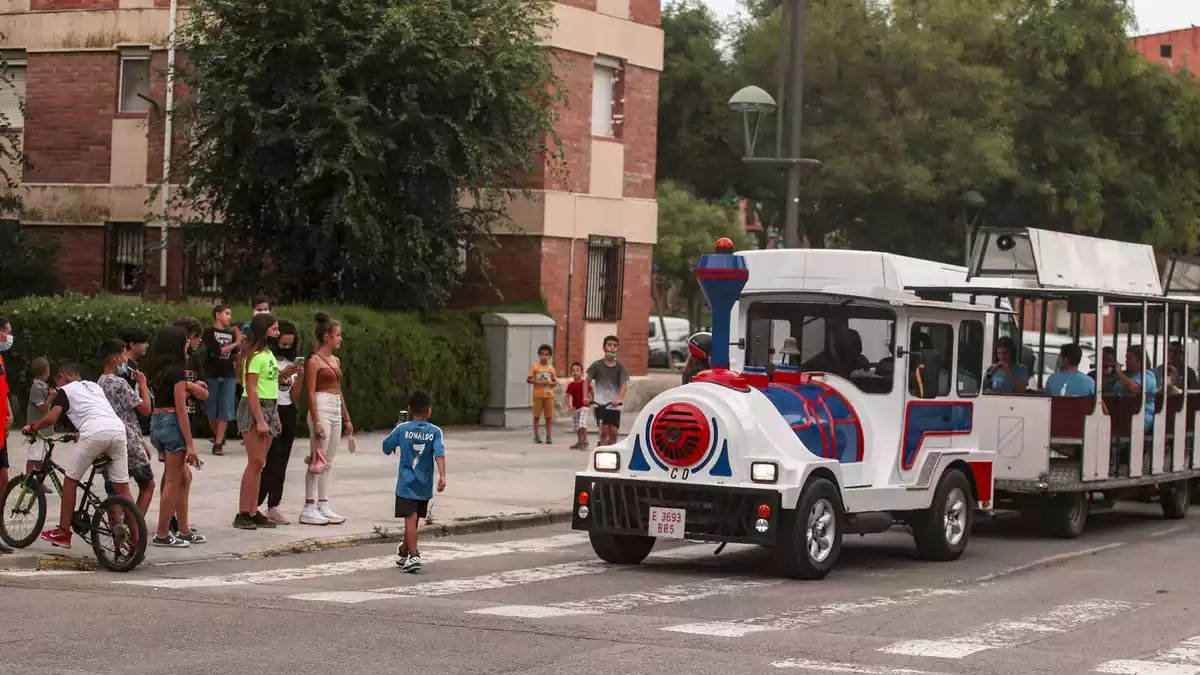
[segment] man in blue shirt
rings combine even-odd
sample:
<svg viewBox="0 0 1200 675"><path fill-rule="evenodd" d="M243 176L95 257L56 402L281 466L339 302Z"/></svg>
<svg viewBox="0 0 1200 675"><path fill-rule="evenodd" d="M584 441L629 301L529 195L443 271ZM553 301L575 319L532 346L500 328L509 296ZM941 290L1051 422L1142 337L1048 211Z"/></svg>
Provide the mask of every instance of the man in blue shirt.
<svg viewBox="0 0 1200 675"><path fill-rule="evenodd" d="M1157 391L1157 380L1153 372L1147 369L1141 345L1130 345L1127 349L1125 359L1125 371L1117 370L1118 381L1113 391L1116 395L1139 396L1145 389L1145 428L1148 432L1152 429L1155 412L1155 398Z"/></svg>
<svg viewBox="0 0 1200 675"><path fill-rule="evenodd" d="M1072 397L1086 397L1095 395L1096 388L1095 381L1087 375L1079 371L1078 365L1082 357L1082 351L1078 344L1064 345L1060 351L1060 370L1052 375L1045 384L1046 393L1051 396Z"/></svg>
<svg viewBox="0 0 1200 675"><path fill-rule="evenodd" d="M1014 341L1006 336L999 339L996 346L996 363L989 367L986 376L989 391L997 393L1020 393L1026 390L1030 375L1028 367L1016 362L1017 352Z"/></svg>
<svg viewBox="0 0 1200 675"><path fill-rule="evenodd" d="M428 505L433 495L434 464L438 471L437 492L445 490L445 450L443 434L440 428L428 422L431 412L431 396L423 390L417 390L409 398L410 421L399 424L382 443L384 453L390 455L399 450L400 456L395 505L395 516L405 518L404 542L397 550L399 558L396 563L406 572L414 573L420 570L422 564L417 546L418 519L427 517Z"/></svg>

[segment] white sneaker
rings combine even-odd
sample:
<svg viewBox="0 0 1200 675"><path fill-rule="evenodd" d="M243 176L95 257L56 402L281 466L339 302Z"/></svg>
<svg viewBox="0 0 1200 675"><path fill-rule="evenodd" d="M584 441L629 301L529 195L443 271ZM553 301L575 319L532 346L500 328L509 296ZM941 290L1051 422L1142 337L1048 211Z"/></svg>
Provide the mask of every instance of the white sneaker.
<svg viewBox="0 0 1200 675"><path fill-rule="evenodd" d="M329 519L320 514L315 504L305 504L299 517L299 522L303 524L314 525L325 525L329 524Z"/></svg>
<svg viewBox="0 0 1200 675"><path fill-rule="evenodd" d="M317 513L322 517L330 524L341 524L345 522L345 518L337 514L330 509L327 501L319 501L317 508Z"/></svg>

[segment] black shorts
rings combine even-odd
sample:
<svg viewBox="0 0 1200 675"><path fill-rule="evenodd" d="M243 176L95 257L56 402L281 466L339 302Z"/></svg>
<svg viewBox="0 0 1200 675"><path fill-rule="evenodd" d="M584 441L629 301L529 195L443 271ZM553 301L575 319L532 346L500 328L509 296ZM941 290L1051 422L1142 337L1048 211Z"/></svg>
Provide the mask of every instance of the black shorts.
<svg viewBox="0 0 1200 675"><path fill-rule="evenodd" d="M426 518L428 509L428 500L417 500L399 497L395 498L395 517L406 517L415 514L420 518Z"/></svg>
<svg viewBox="0 0 1200 675"><path fill-rule="evenodd" d="M611 409L604 405L595 405L595 414L598 424L602 426L610 426L619 428L621 421L621 411L618 409Z"/></svg>
<svg viewBox="0 0 1200 675"><path fill-rule="evenodd" d="M0 469L6 469L10 467L7 440L0 434Z"/></svg>
<svg viewBox="0 0 1200 675"><path fill-rule="evenodd" d="M153 482L155 478L153 471L148 464L129 470L130 477L140 488L144 488L149 484ZM105 477L105 489L107 494L111 496L116 494L113 483Z"/></svg>

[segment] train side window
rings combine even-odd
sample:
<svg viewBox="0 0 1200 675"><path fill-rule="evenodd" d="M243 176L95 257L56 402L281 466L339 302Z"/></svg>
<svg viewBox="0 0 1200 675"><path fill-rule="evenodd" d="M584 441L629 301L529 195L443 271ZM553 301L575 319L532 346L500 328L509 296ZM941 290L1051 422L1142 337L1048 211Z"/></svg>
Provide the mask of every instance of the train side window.
<svg viewBox="0 0 1200 675"><path fill-rule="evenodd" d="M951 390L951 373L950 368L953 363L954 347L954 329L950 324L916 322L912 324L910 339L910 350L915 351L931 350L937 353L939 362L935 380L932 373L923 372L919 381L914 372L910 372L909 382L910 392L913 396L920 396L922 387L928 387L936 380L937 386L937 397L949 397Z"/></svg>
<svg viewBox="0 0 1200 675"><path fill-rule="evenodd" d="M957 394L961 397L974 397L980 394L983 371L984 351L984 323L977 320L963 320L959 326L957 378Z"/></svg>

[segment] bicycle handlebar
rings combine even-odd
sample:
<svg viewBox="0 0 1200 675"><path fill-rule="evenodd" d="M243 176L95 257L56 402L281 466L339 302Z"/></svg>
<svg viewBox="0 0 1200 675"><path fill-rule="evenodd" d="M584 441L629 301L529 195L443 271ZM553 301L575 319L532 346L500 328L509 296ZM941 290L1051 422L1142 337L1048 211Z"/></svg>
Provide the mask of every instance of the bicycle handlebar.
<svg viewBox="0 0 1200 675"><path fill-rule="evenodd" d="M73 442L78 440L78 433L64 433L52 436L48 436L44 437L37 434L31 434L22 430L22 434L30 444L37 440L41 440L53 443Z"/></svg>

